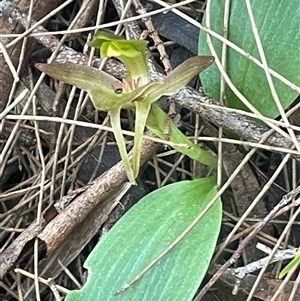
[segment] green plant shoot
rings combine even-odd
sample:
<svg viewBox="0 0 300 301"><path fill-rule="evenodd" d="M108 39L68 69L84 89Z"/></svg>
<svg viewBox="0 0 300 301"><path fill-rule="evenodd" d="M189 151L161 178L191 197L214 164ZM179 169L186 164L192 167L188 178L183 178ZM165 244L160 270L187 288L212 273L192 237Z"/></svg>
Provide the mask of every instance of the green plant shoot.
<svg viewBox="0 0 300 301"><path fill-rule="evenodd" d="M128 72L122 82L112 76L102 71L92 67L79 65L70 63L64 64L35 64L39 70L56 79L75 86L87 91L96 109L102 111L108 112L110 116L111 124L124 166L129 180L134 183L139 172L140 164L140 156L144 130L148 115L151 109L151 105L163 95L170 95L174 94L181 88L187 84L192 78L210 65L215 59L211 56L197 56L190 58L175 69L166 77L161 81L149 81L149 72L146 60L146 51L147 41L126 40L111 34L104 32L98 32L89 44L100 49L101 57L115 57L123 62ZM135 124L135 134L133 150L133 161L131 163L127 153L124 139L122 133L120 118L120 113L121 109L131 109L135 110L136 117Z"/></svg>
<svg viewBox="0 0 300 301"><path fill-rule="evenodd" d="M288 263L280 273L279 275L279 279L281 279L288 273L297 265L298 267L300 264L300 253L298 252L294 258Z"/></svg>

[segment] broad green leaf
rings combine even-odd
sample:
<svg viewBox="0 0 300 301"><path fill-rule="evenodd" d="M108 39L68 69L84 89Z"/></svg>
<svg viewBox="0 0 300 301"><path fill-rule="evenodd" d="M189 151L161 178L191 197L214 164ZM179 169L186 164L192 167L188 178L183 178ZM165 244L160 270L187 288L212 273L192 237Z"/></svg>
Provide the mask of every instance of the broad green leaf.
<svg viewBox="0 0 300 301"><path fill-rule="evenodd" d="M180 144L185 144L188 146L186 147L173 146L174 149L188 156L192 159L196 160L204 164L213 168L216 168L217 164L217 157L211 153L201 148L190 140L177 128L172 121L170 124L170 135L169 140L175 143ZM167 139L165 133L165 127L167 123L167 119L169 118L165 112L159 108L156 104L152 104L151 109L149 113L147 121L146 126L161 139Z"/></svg>
<svg viewBox="0 0 300 301"><path fill-rule="evenodd" d="M300 253L298 253L284 268L280 273L279 276L280 279L284 277L293 267L297 265L299 266L300 264Z"/></svg>
<svg viewBox="0 0 300 301"><path fill-rule="evenodd" d="M88 270L89 274L86 284L81 290L69 292L65 301L100 300L110 301L114 300L163 301L169 300L176 301L191 301L206 273L211 258L213 254L220 229L222 213L221 200L217 202L183 240L178 244L135 284L127 290L117 296L113 294L135 277L171 243L176 239L205 207L217 192L215 178L206 178L190 181L185 181L169 185L153 192L146 196L117 222L107 235L102 238L85 262L85 266Z"/></svg>
<svg viewBox="0 0 300 301"><path fill-rule="evenodd" d="M251 5L259 34L269 67L271 68L298 86L300 85L300 57L299 53L300 45L300 32L299 28L300 12L299 0L292 0L288 1L276 0L270 1L252 0ZM277 117L279 113L272 96L266 78L265 71L228 46L227 61L227 71L232 81L241 93L263 114L271 118ZM251 55L260 60L254 36L251 27L245 1L232 0L230 4L230 16L228 29L229 37L228 39ZM215 65L201 73L201 80L206 94L216 99L219 99L220 91L220 73ZM211 8L211 29L223 36L223 19L225 2L222 0L213 0ZM293 103L298 94L293 90L277 79L273 77L275 87L283 107L286 108ZM247 109L227 86L226 91L226 96L229 106L240 109ZM206 55L210 54L206 39L206 33L201 31L199 42L199 54ZM218 54L221 59L222 43L212 36L212 43ZM202 24L205 25L205 18Z"/></svg>

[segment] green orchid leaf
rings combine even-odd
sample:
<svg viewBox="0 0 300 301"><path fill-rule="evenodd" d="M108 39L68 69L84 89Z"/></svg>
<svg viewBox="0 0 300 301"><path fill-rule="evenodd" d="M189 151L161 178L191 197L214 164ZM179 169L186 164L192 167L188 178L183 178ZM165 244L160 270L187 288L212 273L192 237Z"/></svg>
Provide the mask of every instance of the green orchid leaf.
<svg viewBox="0 0 300 301"><path fill-rule="evenodd" d="M183 181L165 186L147 195L128 211L99 242L87 259L84 264L88 271L88 279L81 290L70 291L67 295L65 301L81 301L85 300L106 301L192 301L206 273L215 249L222 221L222 204L219 198L214 205L188 234L138 281L125 291L118 295L113 294L137 275L178 237L205 208L217 192L216 178L211 177L188 181Z"/></svg>
<svg viewBox="0 0 300 301"><path fill-rule="evenodd" d="M251 0L251 8L256 28L252 28L246 1L231 1L227 24L228 41L240 47L244 54L239 53L232 46L227 46L226 57L226 72L237 90L263 115L270 118L278 117L279 111L272 94L266 75L265 70L256 65L248 58L248 54L261 61L255 36L253 32L257 30L269 68L275 71L292 84L288 85L283 81L272 75L272 79L277 93L284 110L292 105L299 94L291 85L300 86L300 32L299 28L300 12L300 0L292 0L288 1L276 0L271 1ZM216 65L201 74L201 80L205 94L216 99L220 98L222 75ZM223 36L227 3L223 0L215 0L211 2L210 17L211 21L209 30ZM249 110L227 84L223 93L229 107L249 111ZM200 30L198 53L205 56L211 54L207 41L207 33ZM221 61L224 43L218 38L212 36L211 44ZM206 15L203 19L203 25L206 25Z"/></svg>
<svg viewBox="0 0 300 301"><path fill-rule="evenodd" d="M152 96L157 99L163 95L170 95L175 94L178 90L186 85L191 79L209 66L214 62L214 56L196 56L188 59L181 64L170 73L163 81L162 85L157 88L153 92Z"/></svg>

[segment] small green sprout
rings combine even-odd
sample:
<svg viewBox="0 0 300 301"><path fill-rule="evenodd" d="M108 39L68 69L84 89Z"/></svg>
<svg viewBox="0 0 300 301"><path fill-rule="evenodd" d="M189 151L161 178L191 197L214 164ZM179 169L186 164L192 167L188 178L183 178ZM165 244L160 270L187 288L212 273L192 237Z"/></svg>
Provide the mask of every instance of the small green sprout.
<svg viewBox="0 0 300 301"><path fill-rule="evenodd" d="M295 256L284 268L280 273L279 275L279 279L281 279L287 274L296 266L300 267L300 251L298 251L298 252Z"/></svg>
<svg viewBox="0 0 300 301"><path fill-rule="evenodd" d="M163 95L170 95L174 94L194 77L211 64L215 59L211 56L197 56L190 58L175 69L162 81L149 82L149 72L146 60L146 41L128 41L114 35L102 32L98 32L90 43L92 46L100 48L100 52L102 57L110 56L115 57L122 61L127 69L128 73L122 82L108 74L102 71L91 67L68 63L66 64L36 64L36 67L41 71L56 79L78 87L87 91L96 109L102 111L107 111L110 116L111 124L125 169L129 180L134 184L140 168L140 156L144 130L151 107L151 105ZM122 132L120 118L120 113L121 109L131 109L135 110L136 117L135 124L135 134L133 150L133 162L131 163L128 156L124 139Z"/></svg>

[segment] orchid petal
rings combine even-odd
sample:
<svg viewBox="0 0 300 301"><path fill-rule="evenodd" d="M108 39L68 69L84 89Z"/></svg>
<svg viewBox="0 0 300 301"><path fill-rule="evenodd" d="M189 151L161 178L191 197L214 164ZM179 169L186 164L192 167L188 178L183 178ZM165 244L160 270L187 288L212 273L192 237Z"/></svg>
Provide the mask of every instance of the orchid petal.
<svg viewBox="0 0 300 301"><path fill-rule="evenodd" d="M114 110L110 111L110 119L111 125L113 129L115 138L117 143L121 158L123 162L125 170L126 170L127 176L129 180L132 184L136 184L135 179L134 173L132 169L130 161L127 153L126 146L122 132L121 126L120 115L120 109L118 110Z"/></svg>
<svg viewBox="0 0 300 301"><path fill-rule="evenodd" d="M186 85L191 79L213 63L215 58L212 56L196 56L188 59L181 64L176 68L164 79L162 84L153 91L152 97L157 99L163 95L171 95L175 94L178 90Z"/></svg>
<svg viewBox="0 0 300 301"><path fill-rule="evenodd" d="M122 88L122 82L110 75L102 71L95 68L89 66L81 65L70 63L62 63L42 64L40 63L35 65L37 69L56 79L72 85L76 85L78 87L87 91L90 91L96 89L102 90L106 93L118 88Z"/></svg>
<svg viewBox="0 0 300 301"><path fill-rule="evenodd" d="M133 151L133 174L135 178L137 177L140 169L140 160L142 145L143 139L143 135L146 124L151 107L151 103L155 101L149 101L149 99L145 99L145 100L135 102L136 109L135 128L135 133Z"/></svg>

